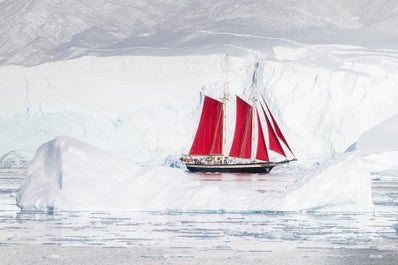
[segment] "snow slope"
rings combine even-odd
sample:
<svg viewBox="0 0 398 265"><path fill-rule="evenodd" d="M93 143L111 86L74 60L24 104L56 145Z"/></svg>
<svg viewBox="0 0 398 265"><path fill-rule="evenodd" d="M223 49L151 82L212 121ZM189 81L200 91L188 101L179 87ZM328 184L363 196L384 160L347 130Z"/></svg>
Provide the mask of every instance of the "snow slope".
<svg viewBox="0 0 398 265"><path fill-rule="evenodd" d="M220 0L195 1L191 0L175 1L149 0L120 1L100 0L95 2L40 0L23 0L19 1L5 0L0 2L0 64L14 64L33 65L50 61L68 59L90 54L101 55L144 55L207 54L215 52L228 53L239 52L236 46L269 52L270 45L282 39L307 43L327 43L365 45L380 47L396 47L397 36L395 32L397 24L397 3L393 0L354 0L349 2L341 0L326 0L321 2L314 0L301 1L281 0L252 1L248 0Z"/></svg>
<svg viewBox="0 0 398 265"><path fill-rule="evenodd" d="M398 140L396 140L398 133L398 115L395 115L379 124L373 128L367 131L361 135L358 141L357 146L360 150L362 155L366 155L374 153L393 152L398 152Z"/></svg>
<svg viewBox="0 0 398 265"><path fill-rule="evenodd" d="M398 142L396 138L398 134L398 115L395 115L367 131L362 134L356 144L357 149L360 151L363 161L365 161L366 169L371 172L374 178L391 178L395 179L398 175Z"/></svg>

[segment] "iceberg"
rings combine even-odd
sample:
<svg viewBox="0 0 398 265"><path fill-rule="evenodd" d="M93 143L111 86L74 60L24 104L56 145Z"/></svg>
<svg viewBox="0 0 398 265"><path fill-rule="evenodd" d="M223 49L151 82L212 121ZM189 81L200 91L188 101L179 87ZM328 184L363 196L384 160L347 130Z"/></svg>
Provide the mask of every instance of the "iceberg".
<svg viewBox="0 0 398 265"><path fill-rule="evenodd" d="M396 138L398 134L398 114L385 120L362 134L359 138L356 147L358 149L365 164L366 169L372 173L377 178L387 176L395 178L398 177L398 142Z"/></svg>
<svg viewBox="0 0 398 265"><path fill-rule="evenodd" d="M357 145L362 155L364 156L375 153L392 152L398 152L398 142L396 138L398 134L398 114L389 118L363 133L360 137L358 141Z"/></svg>
<svg viewBox="0 0 398 265"><path fill-rule="evenodd" d="M27 174L17 193L17 205L24 210L116 210L139 211L220 211L224 212L263 211L372 211L371 180L369 173L361 168L361 162L358 152L344 154L319 167L315 172L284 169L284 174L296 174L298 178L281 193L264 193L237 186L228 186L221 182L206 182L195 179L193 174L180 169L162 166L143 166L70 137L62 136L45 143L39 147L33 160L30 164Z"/></svg>
<svg viewBox="0 0 398 265"><path fill-rule="evenodd" d="M289 191L282 195L284 196L275 202L275 208L281 210L299 211L305 209L317 210L318 209L326 209L329 211L372 211L373 207L371 187L372 185L370 173L364 169L358 150L347 154L339 155L335 158L328 161L312 174L305 176L289 188Z"/></svg>

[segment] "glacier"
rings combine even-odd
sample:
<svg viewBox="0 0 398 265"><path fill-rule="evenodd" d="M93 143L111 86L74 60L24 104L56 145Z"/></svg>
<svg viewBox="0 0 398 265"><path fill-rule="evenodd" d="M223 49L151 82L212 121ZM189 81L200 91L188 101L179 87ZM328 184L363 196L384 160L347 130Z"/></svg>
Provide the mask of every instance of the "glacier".
<svg viewBox="0 0 398 265"><path fill-rule="evenodd" d="M29 155L28 159L32 159L35 151L42 143L63 134L77 138L104 149L113 151L141 163L159 163L168 155L185 153L191 142L200 112L200 98L203 93L218 97L225 79L226 65L224 54L203 56L173 57L85 57L67 61L46 63L35 67L11 66L0 66L2 98L0 124L4 129L0 131L0 153L4 154L13 150ZM329 69L304 61L311 58L313 53L300 51L302 58L289 61L285 58L262 60L259 78L259 91L264 95L298 157L303 160L327 158L337 152L342 152L357 140L361 133L395 114L398 97L396 90L398 64L394 57L386 59L381 55L353 55L348 51L334 47L331 53L343 54L342 58L333 57L334 65ZM245 95L249 93L255 57L232 57L228 58L229 94ZM298 56L297 51L279 47L276 53L278 57ZM232 125L234 117L230 114L229 120ZM322 63L329 61L319 58ZM366 58L376 63L368 62Z"/></svg>

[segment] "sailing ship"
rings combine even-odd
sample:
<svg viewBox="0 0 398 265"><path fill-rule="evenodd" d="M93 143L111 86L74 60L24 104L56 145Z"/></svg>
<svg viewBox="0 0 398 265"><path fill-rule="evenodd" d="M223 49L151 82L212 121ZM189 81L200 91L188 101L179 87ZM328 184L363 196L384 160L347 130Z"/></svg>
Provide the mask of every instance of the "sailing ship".
<svg viewBox="0 0 398 265"><path fill-rule="evenodd" d="M247 102L239 96L236 96L236 120L232 143L228 156L224 155L224 150L226 143L225 131L226 117L225 113L227 97L224 89L224 96L219 100L206 95L204 97L202 111L195 137L188 155L184 155L180 158L190 172L217 172L240 173L268 173L277 165L296 160L292 151L282 132L263 97L257 98L256 74L256 70L253 79L254 83L252 91L252 104ZM277 154L284 160L276 161L270 161L270 152ZM293 159L289 159L283 147L289 152Z"/></svg>

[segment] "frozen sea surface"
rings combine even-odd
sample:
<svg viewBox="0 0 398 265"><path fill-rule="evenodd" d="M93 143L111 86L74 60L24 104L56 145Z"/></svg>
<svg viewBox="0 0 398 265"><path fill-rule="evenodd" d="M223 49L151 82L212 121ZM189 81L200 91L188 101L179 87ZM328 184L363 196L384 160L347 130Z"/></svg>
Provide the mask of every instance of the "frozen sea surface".
<svg viewBox="0 0 398 265"><path fill-rule="evenodd" d="M185 213L176 211L162 212L97 212L57 211L47 213L41 212L21 212L15 203L15 193L25 173L23 170L0 171L0 264L261 264L398 264L398 181L395 176L384 175L373 177L373 196L376 210L371 213L361 213L273 212L246 212L234 213L212 212L193 212ZM243 185L261 192L279 192L278 188L292 180L278 177L276 173L267 175L197 175L203 181L224 181L226 185Z"/></svg>

